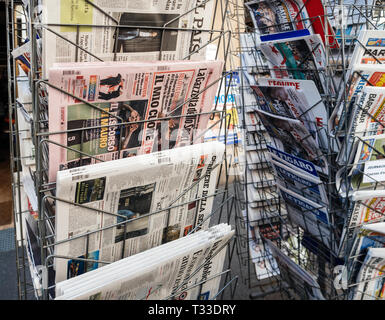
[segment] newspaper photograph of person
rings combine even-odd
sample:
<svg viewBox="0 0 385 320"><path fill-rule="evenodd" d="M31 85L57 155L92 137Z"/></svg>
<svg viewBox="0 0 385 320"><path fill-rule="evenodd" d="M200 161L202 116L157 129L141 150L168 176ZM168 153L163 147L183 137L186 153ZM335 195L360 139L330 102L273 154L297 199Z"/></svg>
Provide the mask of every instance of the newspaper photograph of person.
<svg viewBox="0 0 385 320"><path fill-rule="evenodd" d="M81 151L91 155L96 155L119 150L119 138L121 141L120 150L139 148L141 143L139 139L140 133L143 127L143 123L134 123L118 126L119 120L112 115L91 108L84 104L68 105L68 114L67 128L72 131L67 134L67 145L73 149ZM147 109L148 100L134 100L115 103L100 103L96 105L104 110L116 115L121 118L123 122L135 122L144 120ZM70 162L79 158L80 154L73 150L67 149L67 160ZM112 122L116 122L116 126L79 130L76 129L96 127L97 126L112 124ZM126 157L133 152L126 152L121 156ZM103 142L108 135L108 143ZM70 163L67 168L71 168Z"/></svg>
<svg viewBox="0 0 385 320"><path fill-rule="evenodd" d="M273 146L278 149L299 158L312 162L315 166L320 168L322 172L327 172L327 164L322 153L319 149L318 145L312 136L299 120L286 118L278 116L260 110L256 111L266 130L272 139Z"/></svg>
<svg viewBox="0 0 385 320"><path fill-rule="evenodd" d="M246 3L247 8L248 8L254 24L254 27L258 29L261 34L269 34L274 33L295 30L290 20L290 15L288 9L283 1L253 1Z"/></svg>
<svg viewBox="0 0 385 320"><path fill-rule="evenodd" d="M319 35L304 35L293 38L284 38L271 41L266 41L261 43L260 48L267 60L270 68L272 77L281 78L289 78L301 80L314 80L318 90L321 94L325 92L327 85L326 77L323 71L322 71L326 64L324 57L325 55L325 49L322 40Z"/></svg>
<svg viewBox="0 0 385 320"><path fill-rule="evenodd" d="M113 48L116 48L116 52L121 53L151 52L164 51L176 51L178 36L178 31L172 30L165 30L160 27L174 28L178 28L179 24L179 14L143 13L134 13L126 12L120 14L120 16L117 20L119 21L119 25L131 25L136 27L131 28L125 27L118 28L117 37L114 34L114 44ZM140 28L140 26L158 27L160 28Z"/></svg>
<svg viewBox="0 0 385 320"><path fill-rule="evenodd" d="M155 188L155 183L154 183L143 186L139 186L131 188L125 190L121 190L118 207L118 214L126 217L126 220L137 219L126 224L122 224L117 227L115 238L115 243L128 239L140 236L147 234L148 230L149 217L140 218L140 216L150 213L153 195ZM125 218L119 217L117 219L117 223L123 222Z"/></svg>

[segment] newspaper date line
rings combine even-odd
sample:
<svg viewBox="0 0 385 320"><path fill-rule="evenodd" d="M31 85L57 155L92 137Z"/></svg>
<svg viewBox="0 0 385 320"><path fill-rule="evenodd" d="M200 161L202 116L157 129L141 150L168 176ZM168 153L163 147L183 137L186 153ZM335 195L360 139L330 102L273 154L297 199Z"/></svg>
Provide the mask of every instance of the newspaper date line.
<svg viewBox="0 0 385 320"><path fill-rule="evenodd" d="M233 315L236 305L207 305L193 304L191 310L194 315ZM154 304L156 305L148 308L148 315L173 315L177 318L179 318L183 311L189 313L191 309L183 309L183 307L179 307L173 306L168 307L158 306L158 304Z"/></svg>

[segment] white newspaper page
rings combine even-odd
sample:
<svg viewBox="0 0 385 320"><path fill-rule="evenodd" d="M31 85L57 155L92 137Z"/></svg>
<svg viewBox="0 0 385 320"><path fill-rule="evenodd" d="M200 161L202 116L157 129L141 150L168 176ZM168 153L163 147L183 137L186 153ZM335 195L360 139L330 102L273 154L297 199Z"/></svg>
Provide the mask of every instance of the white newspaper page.
<svg viewBox="0 0 385 320"><path fill-rule="evenodd" d="M65 289L62 296L66 281L60 284L61 289L57 291L58 295L57 299L126 300L146 300L163 299L173 295L171 299L186 300L204 298L212 299L219 289L219 283L213 284L211 280L210 288L199 288L199 285L194 288L189 288L195 284L203 283L215 275L214 271L222 271L224 261L223 248L230 240L234 233L228 225L221 224L206 231L201 231L197 233L147 251L140 254L140 260L137 254L110 265L90 272L79 277L79 283L85 286L78 285L76 290ZM98 282L93 277L94 273L99 273ZM200 267L200 272L196 272Z"/></svg>
<svg viewBox="0 0 385 320"><path fill-rule="evenodd" d="M74 205L58 200L56 204L56 240L65 242L56 246L56 254L74 258L56 260L56 282L76 276L90 270L98 268L98 263L84 264L76 257L107 261L115 261L188 234L193 228L206 229L209 223L213 200L218 175L224 152L224 145L218 142L210 142L169 150L141 156L122 159L58 172L57 197L75 204ZM107 214L96 210L102 210L116 215ZM82 235L92 231L88 238ZM124 220L131 220L125 227ZM96 231L104 227L104 231ZM171 206L170 210L163 210ZM87 209L83 206L94 209Z"/></svg>
<svg viewBox="0 0 385 320"><path fill-rule="evenodd" d="M205 57L205 50L211 34L200 30L211 30L215 3L215 0L123 0L115 1L95 0L91 1L95 6L83 0L43 0L43 23L49 24L47 28L43 28L43 59L46 73L55 62L69 62L100 61L171 60L183 59L191 55L191 59L199 60ZM178 31L177 28L194 29L194 31ZM161 29L166 26L169 30ZM75 25L80 25L78 29ZM126 27L116 27L117 25ZM57 36L58 32L61 37Z"/></svg>

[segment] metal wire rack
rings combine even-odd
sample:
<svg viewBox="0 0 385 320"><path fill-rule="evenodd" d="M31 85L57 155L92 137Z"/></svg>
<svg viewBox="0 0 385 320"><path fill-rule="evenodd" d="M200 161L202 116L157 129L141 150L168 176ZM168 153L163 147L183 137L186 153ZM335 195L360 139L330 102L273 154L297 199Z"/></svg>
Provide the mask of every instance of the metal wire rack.
<svg viewBox="0 0 385 320"><path fill-rule="evenodd" d="M132 220L123 221L58 242L55 237L55 203L68 201L56 197L56 185L48 180L48 144L53 144L71 151L71 147L52 141L51 136L72 131L50 132L48 125L48 110L47 93L49 87L75 98L91 108L100 111L98 106L52 85L44 76L45 68L42 57L42 48L39 40L48 33L55 35L67 44L76 48L75 62L79 61L78 57L85 56L91 61L104 61L98 55L84 48L78 41L74 42L63 36L60 31L61 26L76 28L78 36L82 27L102 29L111 28L117 34L125 28L136 28L161 31L162 39L160 43L159 60L163 58L162 51L167 45L164 35L168 32L186 33L190 35L207 33L209 40L192 49L182 60L189 60L195 54L210 46L215 48L215 59L222 58L226 63L221 77L213 81L210 86L219 83L219 91L224 93L224 105L220 108L218 98L212 112L194 114L195 117L210 115L213 120L208 129L198 135L192 137L191 143L205 134L209 129L216 128L226 146L224 162L220 164L220 172L215 192L203 198L214 198L217 204L210 217L219 222L225 216L229 222L236 209L234 197L228 189L233 177L230 172L234 166L234 154L237 154L237 135L228 136L232 115L228 112L226 105L233 76L229 63L231 32L225 29L227 8L229 1L214 0L200 1L188 11L161 26L145 25L136 26L121 23L91 1L83 0L89 5L102 14L112 24L86 25L56 23L43 23L41 19L45 7L37 0L26 1L6 0L8 39L9 108L11 151L11 166L14 177L12 184L13 188L19 299L28 299L33 292L37 299L54 299L55 282L53 272L54 259L61 259L83 261L87 272L87 265L94 263L107 264L111 262L92 259L88 255L88 240L91 235L119 226L126 227ZM182 17L186 17L195 10L202 9L210 1L214 4L214 17L212 27L206 30L195 28L181 28L173 23ZM228 250L228 269L206 280L224 276L224 284L214 298L218 297L227 289L233 297L238 277L231 272L230 266L237 240L236 239L222 250ZM59 256L55 254L54 247L60 243L73 241L81 237L87 242L87 254L83 257ZM17 63L12 55L12 51L28 41L30 45L30 74L23 77L19 75ZM28 106L30 112L26 112L26 103L20 100L20 84L29 85L32 99ZM22 155L20 145L24 138L23 134L29 132L31 145L34 150L32 155ZM80 165L87 164L87 159L101 160L84 151L83 144L79 150L73 150L80 154ZM187 204L176 200L170 207L152 212L145 216L159 214ZM73 206L97 212L117 216L112 212L102 211L76 203L69 203ZM167 123L171 119L180 119L187 116L183 114L178 116L164 116L156 120L160 123ZM73 131L85 133L89 130L112 126L108 125L88 126ZM139 125L151 120L129 122L120 121L118 126ZM37 223L37 229L33 231L27 221L33 216ZM36 210L26 196L35 193L36 201ZM178 195L177 200L192 192L194 185ZM22 127L22 114L29 114L27 126ZM195 194L197 204L204 199ZM202 265L192 272L191 277L201 269ZM190 232L200 229L199 223ZM176 107L180 108L190 101L186 101ZM203 94L208 87L197 94ZM113 60L117 58L116 49ZM193 286L203 287L201 283ZM169 299L175 298L176 292ZM26 174L30 179L25 179Z"/></svg>
<svg viewBox="0 0 385 320"><path fill-rule="evenodd" d="M356 150L340 150L340 146L349 143L355 146L355 140L363 140L352 136L348 129L347 116L343 118L345 122L337 126L337 130L327 130L325 126L316 131L317 137L326 136L327 143L322 147L319 159L324 159L329 171L319 175L327 194L327 202L319 202L317 207L302 210L302 221L293 221L287 214L285 203L288 199L274 188L277 175L271 167L270 158L266 157L266 145L271 145L259 113L254 111L258 103L253 97L253 90L249 87L259 80L284 70L271 69L259 47L259 35L269 34L271 29L287 32L287 24L272 24L261 28L255 28L248 7L257 1L231 1L230 19L236 21L232 34L240 43L231 48L231 54L239 59L239 73L240 81L237 104L244 134L243 151L245 155L243 159L244 165L236 184L236 192L238 211L243 213L237 217L240 238L237 249L242 262L247 271L242 277L249 287L256 290L250 297L254 299L261 299L277 291L283 299L310 299L311 286L298 277L284 262L273 258L265 239L272 240L283 253L317 280L323 297L327 299L346 299L350 297L347 288L337 284L338 268L354 258L349 256L349 250L342 246L346 237L344 230L351 220L354 204L361 204L377 214L377 221L383 221L382 210L362 201L354 202L349 195L349 172L352 166L347 160ZM302 4L297 14L291 21L291 25L301 23L309 28L321 28L324 36L326 67L321 70L307 67L305 59L297 69L285 69L289 73L294 70L298 70L304 74L305 79L313 79L316 74L324 79L325 85L319 88L322 99L309 108L312 109L322 102L326 106L328 120L333 118L338 108L342 109L342 114L348 114L358 102L347 101L347 93L358 76L366 85L376 85L367 81L357 72L351 73L349 65L355 46L364 46L357 38L362 28L384 30L384 3L378 1L371 5L366 1L322 1L323 15L302 17L301 13L310 1L296 1ZM308 214L317 210L324 210L331 216L328 225L321 222L317 222L318 238L312 235ZM346 279L351 288L357 286L352 270L348 268ZM360 225L354 225L348 234L353 234L359 229ZM376 180L374 189L383 189L381 182ZM349 249L352 245L352 238L344 244ZM381 118L372 120L382 127ZM382 150L375 150L378 154L382 155ZM282 4L282 0L273 2ZM377 63L382 63L373 56ZM255 254L255 246L259 254Z"/></svg>

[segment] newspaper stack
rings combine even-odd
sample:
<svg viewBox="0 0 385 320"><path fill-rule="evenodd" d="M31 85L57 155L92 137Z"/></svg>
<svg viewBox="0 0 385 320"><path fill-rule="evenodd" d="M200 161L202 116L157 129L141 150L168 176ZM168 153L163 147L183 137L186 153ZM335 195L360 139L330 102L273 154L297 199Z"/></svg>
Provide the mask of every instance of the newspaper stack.
<svg viewBox="0 0 385 320"><path fill-rule="evenodd" d="M350 265L348 265L350 271L352 275L353 285L349 295L358 300L362 299L366 300L379 299L383 299L384 295L384 279L382 275L385 265L384 255L385 247L385 225L384 221L379 223L375 223L363 225L360 231L357 235L350 254Z"/></svg>
<svg viewBox="0 0 385 320"><path fill-rule="evenodd" d="M56 87L49 87L49 132L65 132L50 135L49 152L49 181L54 183L57 171L95 163L102 160L107 161L203 142L223 66L223 61L158 61L154 62L122 62L58 64L48 72L50 84ZM62 92L55 88L60 88Z"/></svg>
<svg viewBox="0 0 385 320"><path fill-rule="evenodd" d="M255 51L249 50L241 57L244 82L242 96L238 97L238 104L244 107L243 120L245 124L245 149L247 164L243 180L251 181L251 186L247 185L247 212L253 228L266 222L273 226L274 217L284 221L279 215L287 214L293 224L301 227L306 233L334 252L338 249L333 243L333 230L328 210L329 202L325 187L331 169L326 156L331 151L338 152L337 145L329 145L330 133L328 112L323 102L322 94L334 92L327 82L325 44L332 48L339 48L325 13L323 4L320 0L302 1L297 0L271 1L256 0L246 3L254 26L254 32L240 38L242 47L254 46ZM267 68L260 67L258 52L263 54L261 61L266 61ZM323 17L322 22L318 18L310 21L309 17ZM276 201L276 209L271 210L273 201ZM280 207L279 195L284 201ZM284 235L280 234L280 238L285 241ZM325 38L325 30L329 36Z"/></svg>
<svg viewBox="0 0 385 320"><path fill-rule="evenodd" d="M249 238L248 248L249 248L251 260L254 264L257 279L261 280L272 277L278 274L278 268L270 252L264 246L261 240L260 232L267 228L271 227L273 221L280 226L280 222L276 219L279 214L279 197L277 193L272 169L267 157L267 149L270 139L263 125L259 119L255 111L255 98L249 85L248 81L255 81L254 76L248 73L256 71L244 64L242 72L244 82L240 92L235 98L238 105L242 105L245 111L240 113L241 120L244 116L244 131L243 144L244 170L239 173L240 181L243 186L246 210L243 211L243 216L248 226ZM255 69L260 71L260 65ZM278 234L280 229L278 226ZM248 63L248 60L243 61Z"/></svg>
<svg viewBox="0 0 385 320"><path fill-rule="evenodd" d="M352 197L353 202L354 200L353 208L346 221L346 225L343 229L343 233L341 237L340 252L340 256L345 256L349 254L349 249L353 246L358 230L361 226L385 221L385 197L380 196L376 197L372 192L366 195L356 196Z"/></svg>
<svg viewBox="0 0 385 320"><path fill-rule="evenodd" d="M202 60L205 56L211 32L215 2L214 0L202 1L188 0L177 3L166 0L151 1L141 0L134 1L130 0L115 1L95 0L91 2L80 0L74 6L71 1L51 0L42 0L42 22L50 25L49 30L44 27L42 36L43 42L43 58L44 74L48 76L48 70L57 62L115 61L164 60L176 60L183 59ZM64 24L58 27L53 24ZM195 28L194 32L184 30L191 30ZM77 30L76 25L81 25Z"/></svg>
<svg viewBox="0 0 385 320"><path fill-rule="evenodd" d="M360 259L362 260L365 256L368 248L379 248L385 247L385 222L380 222L378 223L366 224L362 226L359 232L355 238L354 244L351 250L350 256L356 259Z"/></svg>
<svg viewBox="0 0 385 320"><path fill-rule="evenodd" d="M84 274L78 277L61 282L56 284L56 299L63 300L155 300L166 299L189 300L205 300L214 299L219 290L220 280L220 273L223 269L226 252L225 247L230 240L234 233L228 224L219 224L205 231L200 231L171 242L129 257Z"/></svg>
<svg viewBox="0 0 385 320"><path fill-rule="evenodd" d="M383 87L385 70L381 64L385 60L382 48L383 44L382 42L385 32L384 30L361 30L351 57L347 74L348 84L345 92L347 96L345 102L344 92L342 89L339 96L340 106L336 108L331 116L330 128L336 132L347 129L350 134L351 127L344 128L345 117L349 118L347 122L350 125L356 116L357 109L355 105L360 101L360 94L364 88L371 86L376 87ZM343 106L346 102L347 110ZM348 143L352 143L349 139Z"/></svg>
<svg viewBox="0 0 385 320"><path fill-rule="evenodd" d="M385 180L383 176L383 172L385 153L382 146L385 142L384 120L385 88L384 90L385 69L381 64L384 59L382 49L385 30L361 30L349 65L349 85L346 91L347 96L346 107L343 98L339 108L336 108L330 123L334 128L338 141L342 144L337 160L341 167L336 176L336 185L341 197L353 200L349 213L346 219L340 246L341 253L348 253L359 227L364 223L373 223L383 221L382 209L384 205L383 198L385 194Z"/></svg>
<svg viewBox="0 0 385 320"><path fill-rule="evenodd" d="M363 262L355 284L354 285L353 290L352 299L357 300L385 300L385 280L383 272L385 268L385 248L369 248L368 252Z"/></svg>
<svg viewBox="0 0 385 320"><path fill-rule="evenodd" d="M68 259L56 259L56 283L99 267L98 263L85 264L75 258L86 258L111 262L143 251L183 236L193 230L206 229L209 225L217 179L224 153L225 145L219 142L208 142L169 150L61 171L57 173L56 230L56 240L55 253L60 256L73 257Z"/></svg>
<svg viewBox="0 0 385 320"><path fill-rule="evenodd" d="M306 230L327 247L331 250L331 235L328 208L329 201L321 177L329 171L324 155L328 147L327 113L325 107L314 83L308 80L261 79L256 86L251 86L256 98L255 111L270 137L270 142L267 146L268 158L273 168L277 186L285 202L287 211L292 222Z"/></svg>

